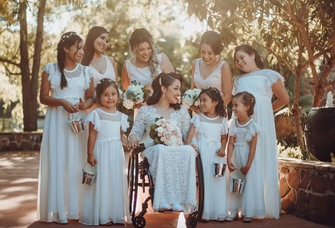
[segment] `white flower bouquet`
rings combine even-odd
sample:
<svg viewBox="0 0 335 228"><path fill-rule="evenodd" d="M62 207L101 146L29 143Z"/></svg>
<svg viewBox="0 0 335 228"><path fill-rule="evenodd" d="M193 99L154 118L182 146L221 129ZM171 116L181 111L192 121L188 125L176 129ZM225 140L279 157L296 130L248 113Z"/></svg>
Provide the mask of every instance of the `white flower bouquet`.
<svg viewBox="0 0 335 228"><path fill-rule="evenodd" d="M164 118L160 117L162 118L156 118L155 120L155 124L152 124L150 128L150 137L154 140L155 144L163 144L167 146L178 146L182 145L182 135L179 128L177 126L174 122L169 121Z"/></svg>
<svg viewBox="0 0 335 228"><path fill-rule="evenodd" d="M190 89L186 91L185 92L182 98L182 104L186 106L187 109L191 109L193 112L196 105L198 108L200 104L199 94L201 93L201 89L193 88L195 89Z"/></svg>
<svg viewBox="0 0 335 228"><path fill-rule="evenodd" d="M134 81L132 81L130 86L128 88L122 95L123 106L127 108L128 109L133 109L137 108L139 104L146 102L146 101L149 96L150 90L145 89L145 88L141 83Z"/></svg>

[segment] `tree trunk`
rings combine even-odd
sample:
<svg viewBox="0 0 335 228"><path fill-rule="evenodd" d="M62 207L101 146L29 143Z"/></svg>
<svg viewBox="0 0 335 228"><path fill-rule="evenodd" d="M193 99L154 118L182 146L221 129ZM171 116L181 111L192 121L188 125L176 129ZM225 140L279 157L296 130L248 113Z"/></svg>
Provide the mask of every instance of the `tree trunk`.
<svg viewBox="0 0 335 228"><path fill-rule="evenodd" d="M28 49L27 42L28 44L27 21L27 17L26 13L27 9L27 0L20 0L19 18L20 24L20 59L21 57L20 63L22 82L23 113L24 131L32 131L37 130L37 122L32 120L38 116L32 116L33 111L30 105L33 98L31 97L30 76Z"/></svg>
<svg viewBox="0 0 335 228"><path fill-rule="evenodd" d="M38 82L38 78L40 66L40 61L43 39L43 26L44 16L45 10L46 0L40 0L40 4L38 12L37 21L37 27L35 44L34 53L33 64L31 81L30 82L30 99L31 97L30 104L30 115L31 117L29 125L31 130L36 130L37 128L37 100Z"/></svg>

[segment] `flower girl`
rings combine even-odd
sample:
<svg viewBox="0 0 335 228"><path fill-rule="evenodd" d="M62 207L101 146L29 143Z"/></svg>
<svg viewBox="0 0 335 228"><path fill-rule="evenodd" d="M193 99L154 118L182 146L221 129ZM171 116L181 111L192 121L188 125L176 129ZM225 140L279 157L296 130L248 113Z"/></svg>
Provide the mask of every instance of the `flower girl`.
<svg viewBox="0 0 335 228"><path fill-rule="evenodd" d="M265 209L263 183L262 173L260 171L261 166L258 164L256 158L254 161L257 140L257 136L260 132L260 126L250 117L254 114L255 98L252 94L245 92L241 92L233 96L232 103L233 105L232 109L236 117L232 122L230 126L228 149L227 150L227 162L230 173L230 177L239 178L243 178L244 175L246 179L245 189L242 194L229 192L228 197L228 205L231 215L226 218L226 221L232 221L238 218L238 210L240 210L244 222L252 222L252 217L265 218Z"/></svg>
<svg viewBox="0 0 335 228"><path fill-rule="evenodd" d="M101 104L100 108L93 110L87 117L86 122L89 122L89 136L88 140L87 161L91 166L96 166L96 178L92 186L85 185L83 191L80 223L87 225L109 225L112 223L131 223L129 210L125 164L125 160L122 143L126 145L128 141L124 133L130 125L127 123L128 116L116 110L117 101L120 97L118 88L115 82L107 77L99 81L96 88L96 95L97 99Z"/></svg>
<svg viewBox="0 0 335 228"><path fill-rule="evenodd" d="M225 149L227 140L228 126L227 119L225 118L226 114L224 103L218 89L211 87L202 90L199 96L200 98L200 108L202 113L194 116L191 121L192 124L188 133L186 144L190 144L195 133L197 133L198 145L202 161L204 176L204 185L205 189L204 204L204 209L202 217L205 220L211 220L224 221L227 215L226 200L226 175L222 177L215 177L212 173L212 167L213 163L226 163L225 158Z"/></svg>

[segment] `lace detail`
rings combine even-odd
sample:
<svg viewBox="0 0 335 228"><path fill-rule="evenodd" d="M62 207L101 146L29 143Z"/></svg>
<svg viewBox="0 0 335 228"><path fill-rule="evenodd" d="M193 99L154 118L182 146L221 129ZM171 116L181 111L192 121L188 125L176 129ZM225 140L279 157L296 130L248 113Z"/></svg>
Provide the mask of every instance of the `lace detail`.
<svg viewBox="0 0 335 228"><path fill-rule="evenodd" d="M166 146L159 144L154 146L153 141L150 137L150 126L154 123L156 118L160 116L156 113L156 109L151 106L144 106L139 109L135 122L131 131L130 135L135 135L147 148L142 154L142 156L146 157L150 165L150 170L155 180L155 198L153 204L153 209L158 209L160 204L165 203L169 204L182 203L184 207L184 213L189 213L196 209L196 196L195 161L196 153L193 148L193 147L186 145L176 147L170 146ZM181 110L175 110L171 113L169 121L173 121L180 129L185 140L190 126L190 116L185 106L181 106Z"/></svg>
<svg viewBox="0 0 335 228"><path fill-rule="evenodd" d="M267 86L271 87L274 83L276 83L279 78L280 80L284 85L284 77L277 72L275 71L269 70L269 73L268 71L266 82Z"/></svg>
<svg viewBox="0 0 335 228"><path fill-rule="evenodd" d="M245 140L249 142L252 140L252 137L261 132L261 127L256 122L252 120L250 124L249 125L248 130L246 134Z"/></svg>

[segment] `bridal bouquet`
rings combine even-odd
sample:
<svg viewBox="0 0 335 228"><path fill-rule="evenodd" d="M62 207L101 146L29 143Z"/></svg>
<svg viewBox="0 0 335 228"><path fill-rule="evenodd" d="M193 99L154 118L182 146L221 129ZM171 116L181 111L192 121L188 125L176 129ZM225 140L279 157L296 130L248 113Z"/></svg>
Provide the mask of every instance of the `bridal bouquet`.
<svg viewBox="0 0 335 228"><path fill-rule="evenodd" d="M128 88L122 95L123 106L127 108L128 109L134 109L138 107L138 105L146 101L149 96L150 90L145 89L145 88L142 84L135 81L132 81L130 86Z"/></svg>
<svg viewBox="0 0 335 228"><path fill-rule="evenodd" d="M167 146L178 146L182 145L182 135L179 128L178 128L174 122L169 121L164 118L160 117L162 118L156 118L155 120L155 124L152 124L150 128L150 137L154 140L155 144L163 144Z"/></svg>
<svg viewBox="0 0 335 228"><path fill-rule="evenodd" d="M192 109L190 110L194 111L195 106L199 107L200 103L199 95L201 91L201 89L193 88L195 89L190 89L186 91L185 92L182 98L182 104L186 106L187 109Z"/></svg>

